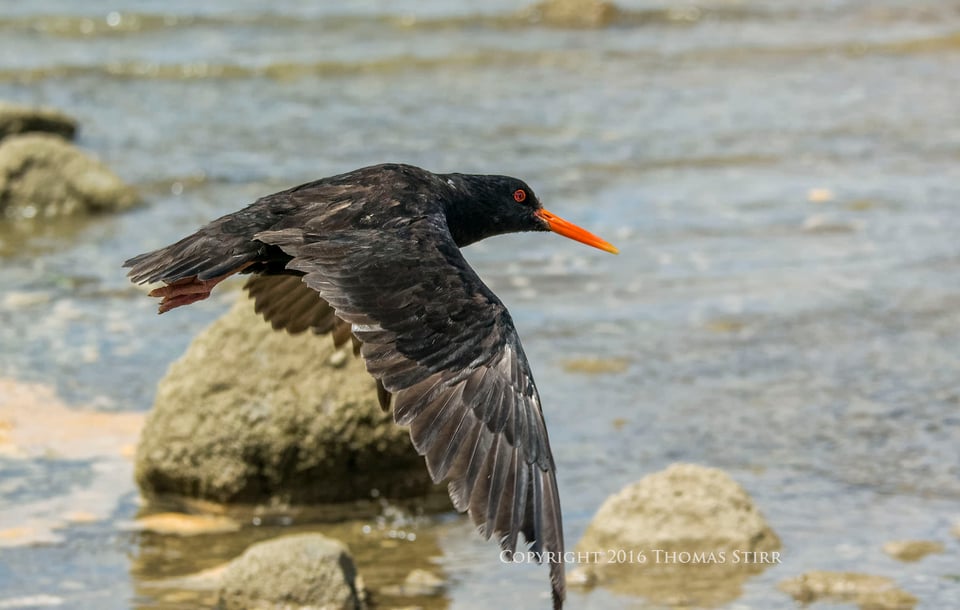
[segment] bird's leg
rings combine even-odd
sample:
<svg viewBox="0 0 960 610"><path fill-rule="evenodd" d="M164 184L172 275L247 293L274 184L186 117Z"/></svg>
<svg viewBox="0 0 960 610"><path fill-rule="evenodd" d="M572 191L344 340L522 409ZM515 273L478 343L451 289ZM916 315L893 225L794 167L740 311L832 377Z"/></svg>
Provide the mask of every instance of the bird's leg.
<svg viewBox="0 0 960 610"><path fill-rule="evenodd" d="M248 262L238 268L218 277L207 280L198 280L196 276L181 279L151 291L148 296L155 297L162 297L159 307L159 313L164 313L178 307L191 304L208 298L214 287L227 278L241 271L253 263Z"/></svg>

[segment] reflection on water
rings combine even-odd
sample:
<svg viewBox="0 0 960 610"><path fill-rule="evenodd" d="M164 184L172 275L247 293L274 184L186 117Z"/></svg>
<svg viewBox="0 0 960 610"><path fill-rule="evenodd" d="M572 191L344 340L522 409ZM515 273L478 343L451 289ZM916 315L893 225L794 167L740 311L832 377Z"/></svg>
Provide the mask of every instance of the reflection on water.
<svg viewBox="0 0 960 610"><path fill-rule="evenodd" d="M443 171L511 173L529 181L552 210L616 242L623 254L611 258L547 236L510 236L468 248L470 261L510 307L538 380L558 462L568 541L576 542L601 500L627 483L679 459L723 467L747 488L784 542L783 563L748 581L736 607L769 608L791 603L775 583L815 568L887 575L931 608L960 607L957 542L950 535L960 497L960 399L956 381L960 352L960 215L960 136L956 116L960 76L960 13L952 2L714 1L682 4L657 0L626 0L606 28L575 28L546 23L529 7L499 0L478 6L455 0L358 4L229 2L46 0L4 4L0 16L0 99L57 106L80 119L79 142L143 192L148 204L122 215L0 230L0 377L56 387L61 415L85 405L103 414L145 413L166 366L235 298L231 291L157 321L154 304L126 282L118 264L130 255L164 245L204 222L285 186L389 159ZM368 587L379 593L419 566L444 575L445 596L411 600L383 597L384 605L471 608L528 604L544 591L544 570L502 563L465 521L441 516L416 523L414 542L362 531L371 518L334 525L254 526L243 520L240 532L181 537L126 529L142 509L116 442L98 453L0 453L0 605L12 599L97 609L197 607L214 601L207 579L191 576L224 563L256 539L314 527L349 543ZM943 541L946 553L900 565L883 553L881 545L896 538ZM571 608L643 607L645 601L601 589L571 593ZM44 415L35 420L53 431L64 421ZM11 418L0 402L0 423Z"/></svg>
<svg viewBox="0 0 960 610"><path fill-rule="evenodd" d="M448 607L449 601L445 596L404 596L389 590L415 569L423 569L442 576L442 570L434 561L443 554L427 521L419 524L413 523L378 527L378 523L348 522L324 526L293 525L248 527L238 533L188 536L141 534L133 540L137 552L131 557L130 575L141 602L133 607L140 608L165 607L169 604L180 604L186 607L212 607L216 602L220 576L225 560L238 556L251 544L284 535L317 532L344 542L349 548L371 598L383 607L398 607L415 605L426 610L441 610ZM396 535L398 530L403 534L402 539Z"/></svg>

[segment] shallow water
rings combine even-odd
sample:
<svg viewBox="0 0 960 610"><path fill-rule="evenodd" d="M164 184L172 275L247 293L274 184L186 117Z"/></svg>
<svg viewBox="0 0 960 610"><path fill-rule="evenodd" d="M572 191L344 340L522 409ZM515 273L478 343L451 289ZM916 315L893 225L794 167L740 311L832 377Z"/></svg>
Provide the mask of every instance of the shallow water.
<svg viewBox="0 0 960 610"><path fill-rule="evenodd" d="M361 2L345 8L323 3L189 2L0 1L0 99L58 106L81 120L80 142L143 192L147 204L129 213L31 231L0 229L0 377L54 386L62 399L108 412L144 412L151 406L155 384L197 331L224 311L234 292L157 319L154 303L126 281L119 263L128 256L160 246L264 194L307 180L390 159L442 171L511 173L528 180L551 209L611 240L623 253L617 258L551 237L509 236L468 248L467 257L512 310L538 381L558 463L568 542L573 546L603 499L627 483L681 459L724 468L748 489L784 543L783 563L752 579L732 608L791 607L774 583L814 568L888 574L929 608L960 607L960 543L947 532L960 518L960 171L960 6L955 1L633 2L607 29L568 29L540 23L513 2ZM191 608L211 600L187 587L153 588L147 582L208 569L282 528L261 526L181 544L121 528L139 509L123 457L69 454L0 458L0 531L82 504L94 517L57 529L53 541L0 549L0 607ZM545 570L499 564L494 545L481 542L462 519L416 522L417 546L391 558L381 552L386 533L360 534L364 521L324 528L349 540L369 586L394 583L417 561L438 566L450 583L443 599L415 601L429 608L527 607L547 590ZM906 538L940 539L948 551L908 565L881 552L884 541ZM644 602L601 591L570 593L571 608L645 607ZM623 359L626 370L596 375L568 372L570 359Z"/></svg>

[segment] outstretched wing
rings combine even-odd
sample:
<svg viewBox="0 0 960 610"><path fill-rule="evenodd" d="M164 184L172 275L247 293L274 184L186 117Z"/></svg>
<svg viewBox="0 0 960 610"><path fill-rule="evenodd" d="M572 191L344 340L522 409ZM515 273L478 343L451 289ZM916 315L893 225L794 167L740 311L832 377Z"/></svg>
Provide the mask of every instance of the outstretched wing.
<svg viewBox="0 0 960 610"><path fill-rule="evenodd" d="M247 281L244 286L254 303L254 309L268 321L274 330L284 330L291 334L298 334L310 330L317 334L330 334L337 349L351 339L355 356L360 354L361 343L351 331L351 325L337 317L332 307L320 297L318 293L302 282L299 275L253 274ZM388 410L391 402L391 395L377 379L377 395L379 404L384 410Z"/></svg>
<svg viewBox="0 0 960 610"><path fill-rule="evenodd" d="M331 333L338 348L350 338L350 325L337 318L332 307L321 298L316 291L311 289L302 282L300 277L295 275L279 275L253 274L247 281L244 287L254 301L254 309L270 323L274 330L284 330L292 334L298 334L310 330L318 334Z"/></svg>
<svg viewBox="0 0 960 610"><path fill-rule="evenodd" d="M495 536L503 549L514 550L521 532L534 551L548 552L555 608L562 605L565 587L561 514L552 456L538 394L512 320L502 302L486 287L462 256L440 216L397 222L389 231L349 228L324 231L323 236L297 227L260 232L255 239L280 248L292 258L286 268L303 274L302 281L334 309L336 317L350 323L354 334L362 342L361 353L371 374L395 397L395 421L409 427L414 446L425 459L430 473L436 483L446 479L455 508L468 512L485 537Z"/></svg>

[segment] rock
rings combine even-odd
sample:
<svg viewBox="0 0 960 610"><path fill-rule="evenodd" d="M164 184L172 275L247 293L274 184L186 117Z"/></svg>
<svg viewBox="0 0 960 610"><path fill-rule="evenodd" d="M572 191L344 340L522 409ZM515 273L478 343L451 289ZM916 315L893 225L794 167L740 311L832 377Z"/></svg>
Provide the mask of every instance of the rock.
<svg viewBox="0 0 960 610"><path fill-rule="evenodd" d="M717 318L705 322L704 327L709 331L716 333L727 334L734 334L743 331L747 325L745 321L732 318Z"/></svg>
<svg viewBox="0 0 960 610"><path fill-rule="evenodd" d="M628 547L675 551L710 550L773 551L780 548L780 541L767 524L744 489L721 470L690 464L674 464L665 470L645 477L606 500L589 526L578 547L586 549Z"/></svg>
<svg viewBox="0 0 960 610"><path fill-rule="evenodd" d="M614 3L604 0L544 0L536 5L526 13L526 17L553 26L575 28L600 28L605 27L616 21L621 12Z"/></svg>
<svg viewBox="0 0 960 610"><path fill-rule="evenodd" d="M0 216L15 219L48 218L84 213L92 213L121 210L133 206L138 200L136 193L103 165L61 138L46 134L30 134L10 137L0 141Z"/></svg>
<svg viewBox="0 0 960 610"><path fill-rule="evenodd" d="M740 485L721 470L688 464L675 464L663 471L649 475L608 498L600 508L575 549L580 553L593 553L591 560L583 562L582 581L593 582L619 592L647 597L660 605L720 605L737 598L746 579L780 562L780 542Z"/></svg>
<svg viewBox="0 0 960 610"><path fill-rule="evenodd" d="M907 541L892 541L884 544L883 548L884 552L898 560L906 562L912 562L917 561L929 554L942 553L946 550L942 543L936 541L916 540L909 540Z"/></svg>
<svg viewBox="0 0 960 610"><path fill-rule="evenodd" d="M66 139L73 139L77 129L77 124L76 120L55 109L43 107L34 107L18 105L0 101L0 140L8 136L17 135L30 132L42 132L54 134Z"/></svg>
<svg viewBox="0 0 960 610"><path fill-rule="evenodd" d="M351 555L343 543L319 534L301 534L286 536L255 544L228 565L222 576L219 594L219 607L225 610L237 609L248 610L359 610L365 608L365 595L361 578L357 574Z"/></svg>
<svg viewBox="0 0 960 610"><path fill-rule="evenodd" d="M591 357L585 358L567 359L562 361L562 365L565 372L586 374L590 375L609 374L613 374L625 372L629 366L629 360L625 358L606 358Z"/></svg>
<svg viewBox="0 0 960 610"><path fill-rule="evenodd" d="M360 360L351 355L344 364L330 364L335 351L331 339L306 333L295 336L275 331L254 312L252 303L244 294L230 311L196 337L185 355L173 365L159 385L155 405L145 425L135 462L137 481L146 496L170 495L229 503L309 504L343 502L379 496L389 498L421 497L434 489L423 461L414 450L407 431L393 423L391 414L380 410L373 381Z"/></svg>
<svg viewBox="0 0 960 610"><path fill-rule="evenodd" d="M954 536L958 538L960 538L960 522L956 523L958 524L955 524L951 531Z"/></svg>
<svg viewBox="0 0 960 610"><path fill-rule="evenodd" d="M912 595L896 587L892 580L885 577L854 573L820 571L812 571L779 583L778 588L791 596L798 601L805 604L820 600L842 603L854 603L864 610L910 610L917 604L917 599Z"/></svg>
<svg viewBox="0 0 960 610"><path fill-rule="evenodd" d="M445 584L444 580L429 571L421 569L414 569L407 576L401 585L384 587L383 593L388 595L414 597L430 597L440 595L445 588Z"/></svg>

